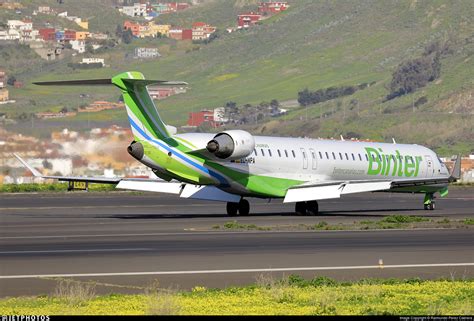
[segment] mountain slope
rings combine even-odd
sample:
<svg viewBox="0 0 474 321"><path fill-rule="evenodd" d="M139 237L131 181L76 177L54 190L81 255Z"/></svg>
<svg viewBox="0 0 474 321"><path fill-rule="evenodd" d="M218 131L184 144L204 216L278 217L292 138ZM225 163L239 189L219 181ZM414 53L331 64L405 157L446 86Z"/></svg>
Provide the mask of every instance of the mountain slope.
<svg viewBox="0 0 474 321"><path fill-rule="evenodd" d="M171 97L161 103L162 113L171 123L180 125L186 121L188 111L221 106L228 101L257 104L262 101L296 99L298 91L307 88L313 90L335 86L374 83L374 85L351 96L292 111L282 121L288 126L273 126L269 124L250 129L256 132L321 137L352 133L363 138L386 139L393 136L404 142L425 143L445 153L460 151L466 152L473 149L473 102L468 98L474 87L473 73L474 69L474 8L469 0L455 2L446 0L422 1L330 1L292 0L290 11L274 17L249 30L229 34L221 33L219 38L197 50L191 50L170 55L157 62L132 62L125 65L111 63L111 68L95 71L92 76L109 76L127 68L144 72L147 77L186 81L190 83L188 94ZM385 102L392 73L400 62L420 56L427 45L436 41L451 43L451 53L442 58L441 78L412 94ZM161 18L163 22L174 21L190 24L194 19L205 20L223 27L235 25L235 12L240 11L232 0L210 1L182 13ZM82 71L68 77L84 78L91 76L90 71ZM426 96L427 102L413 110L414 101ZM38 79L64 78L54 73ZM464 107L460 109L457 97L464 97ZM357 107L351 110L350 102L357 99ZM32 95L38 94L40 89L30 88Z"/></svg>

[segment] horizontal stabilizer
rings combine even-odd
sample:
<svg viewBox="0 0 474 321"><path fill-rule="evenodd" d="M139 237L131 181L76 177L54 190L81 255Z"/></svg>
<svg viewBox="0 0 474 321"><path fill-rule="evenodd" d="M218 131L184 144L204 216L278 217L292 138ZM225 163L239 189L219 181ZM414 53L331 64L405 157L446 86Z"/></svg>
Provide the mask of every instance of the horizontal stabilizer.
<svg viewBox="0 0 474 321"><path fill-rule="evenodd" d="M57 81L37 82L32 83L36 85L47 86L86 86L109 85L113 85L112 79L89 79L85 80L71 80ZM189 85L185 82L177 81L153 80L141 79L124 79L124 81L131 83L143 85L147 86L148 85L154 84L162 86L184 86Z"/></svg>
<svg viewBox="0 0 474 321"><path fill-rule="evenodd" d="M73 80L57 81L37 82L32 83L36 85L47 86L80 86L85 85L83 86L92 85L112 85L112 81L109 77L109 79L99 79L77 80Z"/></svg>

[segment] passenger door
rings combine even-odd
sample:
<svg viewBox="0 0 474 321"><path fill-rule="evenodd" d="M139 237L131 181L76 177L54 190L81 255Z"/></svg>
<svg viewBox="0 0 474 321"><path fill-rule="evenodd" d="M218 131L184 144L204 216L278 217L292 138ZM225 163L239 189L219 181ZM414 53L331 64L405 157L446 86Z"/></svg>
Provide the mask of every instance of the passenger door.
<svg viewBox="0 0 474 321"><path fill-rule="evenodd" d="M427 155L425 155L425 160L426 166L425 164L426 172L426 177L433 177L434 171L434 167L433 162L431 156Z"/></svg>
<svg viewBox="0 0 474 321"><path fill-rule="evenodd" d="M317 160L316 153L313 148L309 149L311 158L312 158L312 169L315 170L317 169Z"/></svg>
<svg viewBox="0 0 474 321"><path fill-rule="evenodd" d="M307 169L308 167L308 157L305 149L303 148L301 148L301 150L303 157L303 169Z"/></svg>

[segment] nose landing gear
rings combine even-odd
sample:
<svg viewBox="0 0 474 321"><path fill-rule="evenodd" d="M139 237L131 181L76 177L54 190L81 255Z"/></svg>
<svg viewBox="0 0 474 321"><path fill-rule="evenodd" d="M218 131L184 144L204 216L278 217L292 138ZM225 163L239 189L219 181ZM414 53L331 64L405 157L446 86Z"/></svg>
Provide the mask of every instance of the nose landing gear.
<svg viewBox="0 0 474 321"><path fill-rule="evenodd" d="M424 203L424 210L434 210L435 208L435 203L434 198L435 198L433 193L427 193L425 194Z"/></svg>

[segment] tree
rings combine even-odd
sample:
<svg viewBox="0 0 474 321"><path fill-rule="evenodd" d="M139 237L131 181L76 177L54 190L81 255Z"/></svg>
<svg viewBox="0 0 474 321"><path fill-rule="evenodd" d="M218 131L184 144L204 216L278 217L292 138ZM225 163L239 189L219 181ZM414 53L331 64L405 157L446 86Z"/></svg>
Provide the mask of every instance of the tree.
<svg viewBox="0 0 474 321"><path fill-rule="evenodd" d="M91 43L90 42L86 42L85 49L86 52L89 53L93 53L94 51L94 49Z"/></svg>
<svg viewBox="0 0 474 321"><path fill-rule="evenodd" d="M226 103L224 108L226 117L229 121L233 121L238 113L238 110L236 102L230 101Z"/></svg>
<svg viewBox="0 0 474 321"><path fill-rule="evenodd" d="M129 44L131 43L133 39L133 35L131 29L126 29L122 34L122 41L127 44Z"/></svg>
<svg viewBox="0 0 474 321"><path fill-rule="evenodd" d="M16 78L14 75L10 75L7 81L7 83L8 85L13 86L17 79Z"/></svg>
<svg viewBox="0 0 474 321"><path fill-rule="evenodd" d="M403 62L399 65L393 74L390 86L390 92L387 98L389 100L416 91L416 89L426 86L428 82L431 82L439 77L441 68L440 58L438 54L433 55L435 56L426 56Z"/></svg>
<svg viewBox="0 0 474 321"><path fill-rule="evenodd" d="M44 159L42 163L43 167L46 169L52 169L53 167L52 163L51 163L46 159Z"/></svg>
<svg viewBox="0 0 474 321"><path fill-rule="evenodd" d="M115 34L119 39L122 38L123 32L123 28L121 24L117 24Z"/></svg>

